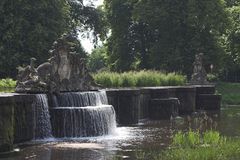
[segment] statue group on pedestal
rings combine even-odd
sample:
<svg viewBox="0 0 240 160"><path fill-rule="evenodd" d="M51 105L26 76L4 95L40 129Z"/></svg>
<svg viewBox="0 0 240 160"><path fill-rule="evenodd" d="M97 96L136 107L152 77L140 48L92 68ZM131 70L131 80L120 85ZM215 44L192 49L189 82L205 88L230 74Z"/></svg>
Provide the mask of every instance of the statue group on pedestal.
<svg viewBox="0 0 240 160"><path fill-rule="evenodd" d="M49 51L52 56L48 61L42 64L35 68L35 63L36 59L31 57L30 64L26 67L18 67L18 71L16 92L49 92L53 93L54 92L58 93L62 91L82 91L95 89L96 84L94 82L86 67L84 58L82 58L80 54L76 52L76 50L78 43L78 39L70 34L64 34L63 36L53 43L52 49Z"/></svg>

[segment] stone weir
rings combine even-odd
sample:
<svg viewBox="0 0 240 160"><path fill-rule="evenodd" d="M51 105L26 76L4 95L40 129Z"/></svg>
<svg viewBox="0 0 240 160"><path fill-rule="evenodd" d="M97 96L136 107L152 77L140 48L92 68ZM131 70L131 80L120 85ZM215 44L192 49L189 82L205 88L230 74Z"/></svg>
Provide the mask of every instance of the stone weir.
<svg viewBox="0 0 240 160"><path fill-rule="evenodd" d="M100 136L109 134L113 133L116 127L116 123L115 112L113 106L109 105L106 94L103 90L98 92L76 92L62 93L57 96L54 96L53 106L50 110L52 122L53 132L54 137L79 137Z"/></svg>
<svg viewBox="0 0 240 160"><path fill-rule="evenodd" d="M115 109L117 116L117 121L119 125L123 125L136 124L140 119L144 119L149 118L154 120L169 119L174 116L186 114L190 114L198 110L219 110L221 105L221 95L215 94L215 85L193 85L191 86L178 86L156 87L147 87L131 89L132 88L118 89L109 89L106 91L107 93L109 104L113 105Z"/></svg>
<svg viewBox="0 0 240 160"><path fill-rule="evenodd" d="M116 127L116 123L115 112L113 106L109 105L105 91L92 91L90 92L69 92L48 96L45 94L19 94L15 93L11 94L4 94L0 95L0 152L6 152L13 149L13 144L24 142L37 139L72 137L79 137L100 136L113 133Z"/></svg>

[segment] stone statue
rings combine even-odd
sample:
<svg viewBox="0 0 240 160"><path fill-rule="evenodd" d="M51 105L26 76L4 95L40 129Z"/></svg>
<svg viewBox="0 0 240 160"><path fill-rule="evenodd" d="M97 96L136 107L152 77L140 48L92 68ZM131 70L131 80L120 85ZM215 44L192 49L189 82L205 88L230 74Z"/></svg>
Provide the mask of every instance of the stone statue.
<svg viewBox="0 0 240 160"><path fill-rule="evenodd" d="M42 64L35 68L34 63L37 60L32 57L30 65L25 68L21 67L18 67L19 72L18 76L18 80L16 90L16 92L44 92L49 91L47 92L54 93L52 92L58 93L62 91L81 91L97 89L98 84L95 84L93 79L90 74L89 74L85 64L85 59L81 57L81 55L77 52L77 48L80 44L76 37L70 34L65 34L54 42L52 48L49 52L52 57L47 60L49 61Z"/></svg>
<svg viewBox="0 0 240 160"><path fill-rule="evenodd" d="M31 58L30 61L30 65L24 68L25 67L18 67L18 74L17 79L18 79L17 83L16 92L23 92L27 91L39 92L46 91L47 85L44 81L42 81L40 77L36 68L35 67L35 63L36 59L35 58Z"/></svg>
<svg viewBox="0 0 240 160"><path fill-rule="evenodd" d="M190 83L193 84L208 84L207 78L207 74L203 65L203 53L198 53L200 54L195 55L195 60L193 64L194 68L193 67L193 72Z"/></svg>

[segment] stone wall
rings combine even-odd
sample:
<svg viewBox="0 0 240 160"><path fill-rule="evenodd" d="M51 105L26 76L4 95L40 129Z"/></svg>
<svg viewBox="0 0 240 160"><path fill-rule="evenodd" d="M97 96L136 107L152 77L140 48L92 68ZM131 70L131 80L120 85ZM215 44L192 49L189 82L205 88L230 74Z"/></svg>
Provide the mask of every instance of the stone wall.
<svg viewBox="0 0 240 160"><path fill-rule="evenodd" d="M12 150L13 149L14 133L14 97L11 95L1 95L0 98L0 152L7 152Z"/></svg>
<svg viewBox="0 0 240 160"><path fill-rule="evenodd" d="M15 120L14 135L14 143L18 143L28 141L33 139L34 135L34 124L33 126L34 118L34 113L32 105L34 101L35 97L35 95L25 94L14 95L15 104L14 105L14 116Z"/></svg>
<svg viewBox="0 0 240 160"><path fill-rule="evenodd" d="M215 95L215 85L194 85L192 86L178 86L156 87L147 87L131 89L110 89L106 91L108 96L109 104L113 105L115 109L117 116L118 124L122 125L139 123L138 122L139 119L144 119L152 117L155 119L168 119L175 114L176 106L177 106L180 115L186 114L190 114L195 111L199 109L212 110L220 109L221 103L221 95ZM164 114L160 112L166 112L168 116L162 115ZM178 102L180 104L175 104ZM153 116L150 115L154 113Z"/></svg>

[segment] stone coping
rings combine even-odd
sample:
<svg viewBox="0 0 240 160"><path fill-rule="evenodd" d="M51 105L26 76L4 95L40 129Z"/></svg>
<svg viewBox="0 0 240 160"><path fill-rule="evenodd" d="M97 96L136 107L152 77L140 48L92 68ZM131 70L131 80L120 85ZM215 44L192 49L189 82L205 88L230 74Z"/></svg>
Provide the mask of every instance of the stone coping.
<svg viewBox="0 0 240 160"><path fill-rule="evenodd" d="M114 92L126 94L133 94L148 93L152 91L153 90L159 90L161 93L161 90L167 90L169 89L170 91L177 90L175 91L184 90L190 90L194 91L195 89L202 88L212 88L216 86L212 84L208 84L206 85L194 85L176 86L166 86L148 87L137 87L115 88L108 88L96 90L88 90L91 91L100 91L104 90L104 91L113 93ZM8 97L13 96L26 95L43 94L49 94L47 93L17 93L13 92L15 93L0 93L0 97ZM87 91L72 91L75 92L89 92ZM62 92L60 93L64 93L66 92Z"/></svg>

